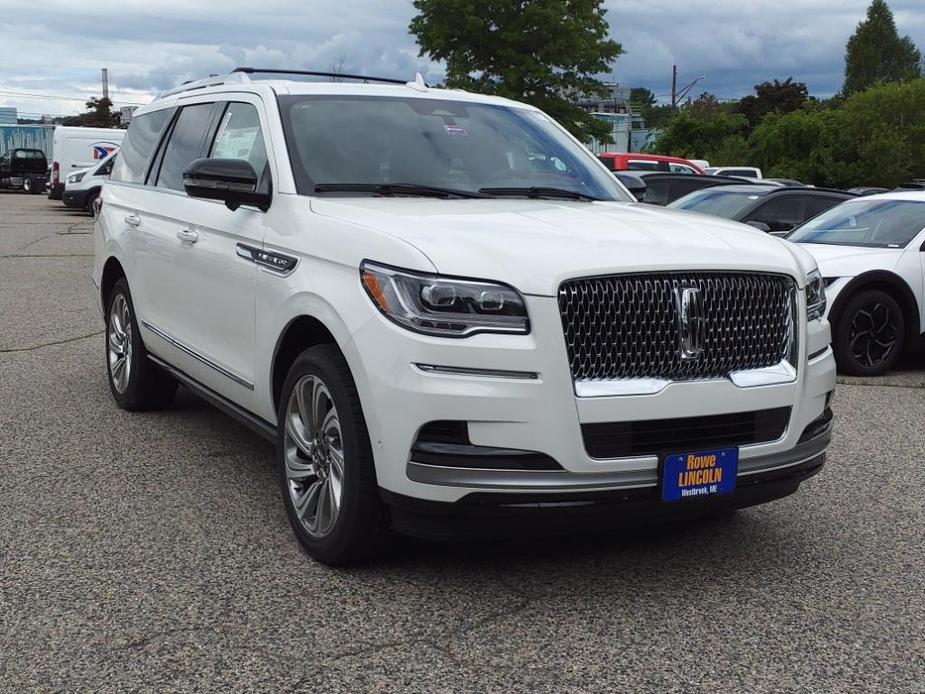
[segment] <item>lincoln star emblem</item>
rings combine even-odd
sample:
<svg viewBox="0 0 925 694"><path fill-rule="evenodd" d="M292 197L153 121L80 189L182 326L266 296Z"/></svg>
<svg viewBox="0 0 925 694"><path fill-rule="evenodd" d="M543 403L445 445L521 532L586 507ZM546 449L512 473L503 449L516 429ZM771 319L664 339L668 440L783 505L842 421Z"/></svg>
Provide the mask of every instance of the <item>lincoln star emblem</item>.
<svg viewBox="0 0 925 694"><path fill-rule="evenodd" d="M685 287L679 286L674 289L680 339L679 344L681 359L686 361L698 359L702 353L704 348L706 323L705 319L702 295L700 289L696 287Z"/></svg>

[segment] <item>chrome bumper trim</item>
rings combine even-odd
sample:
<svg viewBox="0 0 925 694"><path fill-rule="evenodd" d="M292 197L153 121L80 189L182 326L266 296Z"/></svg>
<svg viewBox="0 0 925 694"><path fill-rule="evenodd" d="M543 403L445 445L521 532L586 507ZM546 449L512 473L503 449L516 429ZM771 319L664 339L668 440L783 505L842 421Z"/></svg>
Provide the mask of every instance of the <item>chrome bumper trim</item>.
<svg viewBox="0 0 925 694"><path fill-rule="evenodd" d="M655 487L658 483L657 468L651 468L602 473L582 473L551 471L491 470L430 466L410 460L407 466L407 475L410 481L441 486L503 491L512 493L527 492L607 491ZM738 478L800 465L818 456L825 451L831 441L831 429L821 435L783 452L748 458L740 458Z"/></svg>

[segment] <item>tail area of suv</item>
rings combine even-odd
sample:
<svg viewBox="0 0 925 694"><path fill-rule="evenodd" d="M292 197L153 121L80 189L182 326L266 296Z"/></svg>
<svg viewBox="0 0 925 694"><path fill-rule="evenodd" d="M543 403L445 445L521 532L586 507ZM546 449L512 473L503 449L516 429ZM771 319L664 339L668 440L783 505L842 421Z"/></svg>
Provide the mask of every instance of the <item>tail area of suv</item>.
<svg viewBox="0 0 925 694"><path fill-rule="evenodd" d="M333 565L369 560L393 533L439 538L592 531L742 508L786 496L822 468L831 434L831 400L835 378L823 282L808 252L741 224L638 204L604 166L562 127L538 109L502 98L429 88L421 79L307 82L300 76L243 68L164 93L136 113L97 205L95 281L106 326L105 355L112 397L122 409L147 410L168 407L181 384L274 443L281 498L296 536L312 557Z"/></svg>

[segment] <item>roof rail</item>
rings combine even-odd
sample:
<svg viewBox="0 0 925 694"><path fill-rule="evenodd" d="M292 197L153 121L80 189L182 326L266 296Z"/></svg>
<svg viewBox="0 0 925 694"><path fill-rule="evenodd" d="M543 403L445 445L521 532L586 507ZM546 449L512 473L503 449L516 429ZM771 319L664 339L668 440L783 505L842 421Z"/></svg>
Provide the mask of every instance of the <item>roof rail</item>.
<svg viewBox="0 0 925 694"><path fill-rule="evenodd" d="M246 74L238 74L232 73L224 75L213 75L203 79L192 81L188 81L175 88L164 91L158 94L157 98L163 98L167 96L203 88L231 83L242 83L251 81Z"/></svg>
<svg viewBox="0 0 925 694"><path fill-rule="evenodd" d="M375 82L406 85L407 83L405 80L335 72L325 72L298 70L276 69L262 69L250 67L238 67L232 73L249 75L259 73L286 75L301 75L347 79L363 80L365 82Z"/></svg>

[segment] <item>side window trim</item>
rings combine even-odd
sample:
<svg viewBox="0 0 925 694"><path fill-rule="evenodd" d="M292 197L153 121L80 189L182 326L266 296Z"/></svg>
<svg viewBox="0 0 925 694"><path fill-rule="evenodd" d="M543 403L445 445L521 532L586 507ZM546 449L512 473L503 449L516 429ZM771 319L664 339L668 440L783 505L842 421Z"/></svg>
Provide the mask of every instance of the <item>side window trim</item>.
<svg viewBox="0 0 925 694"><path fill-rule="evenodd" d="M181 109L173 106L173 111L166 125L163 129L160 138L149 163L146 169L146 175L141 185L148 186L153 186L159 173L166 146L175 124Z"/></svg>
<svg viewBox="0 0 925 694"><path fill-rule="evenodd" d="M195 158L203 158L204 154L204 143L214 137L216 125L216 107L224 102L212 102L204 101L183 104L179 105L176 109L169 126L166 130L158 149L156 161L149 172L145 185L156 188L160 177L164 157L171 138L184 108L206 104L212 106L209 118L209 124L203 133L199 143L198 154Z"/></svg>

